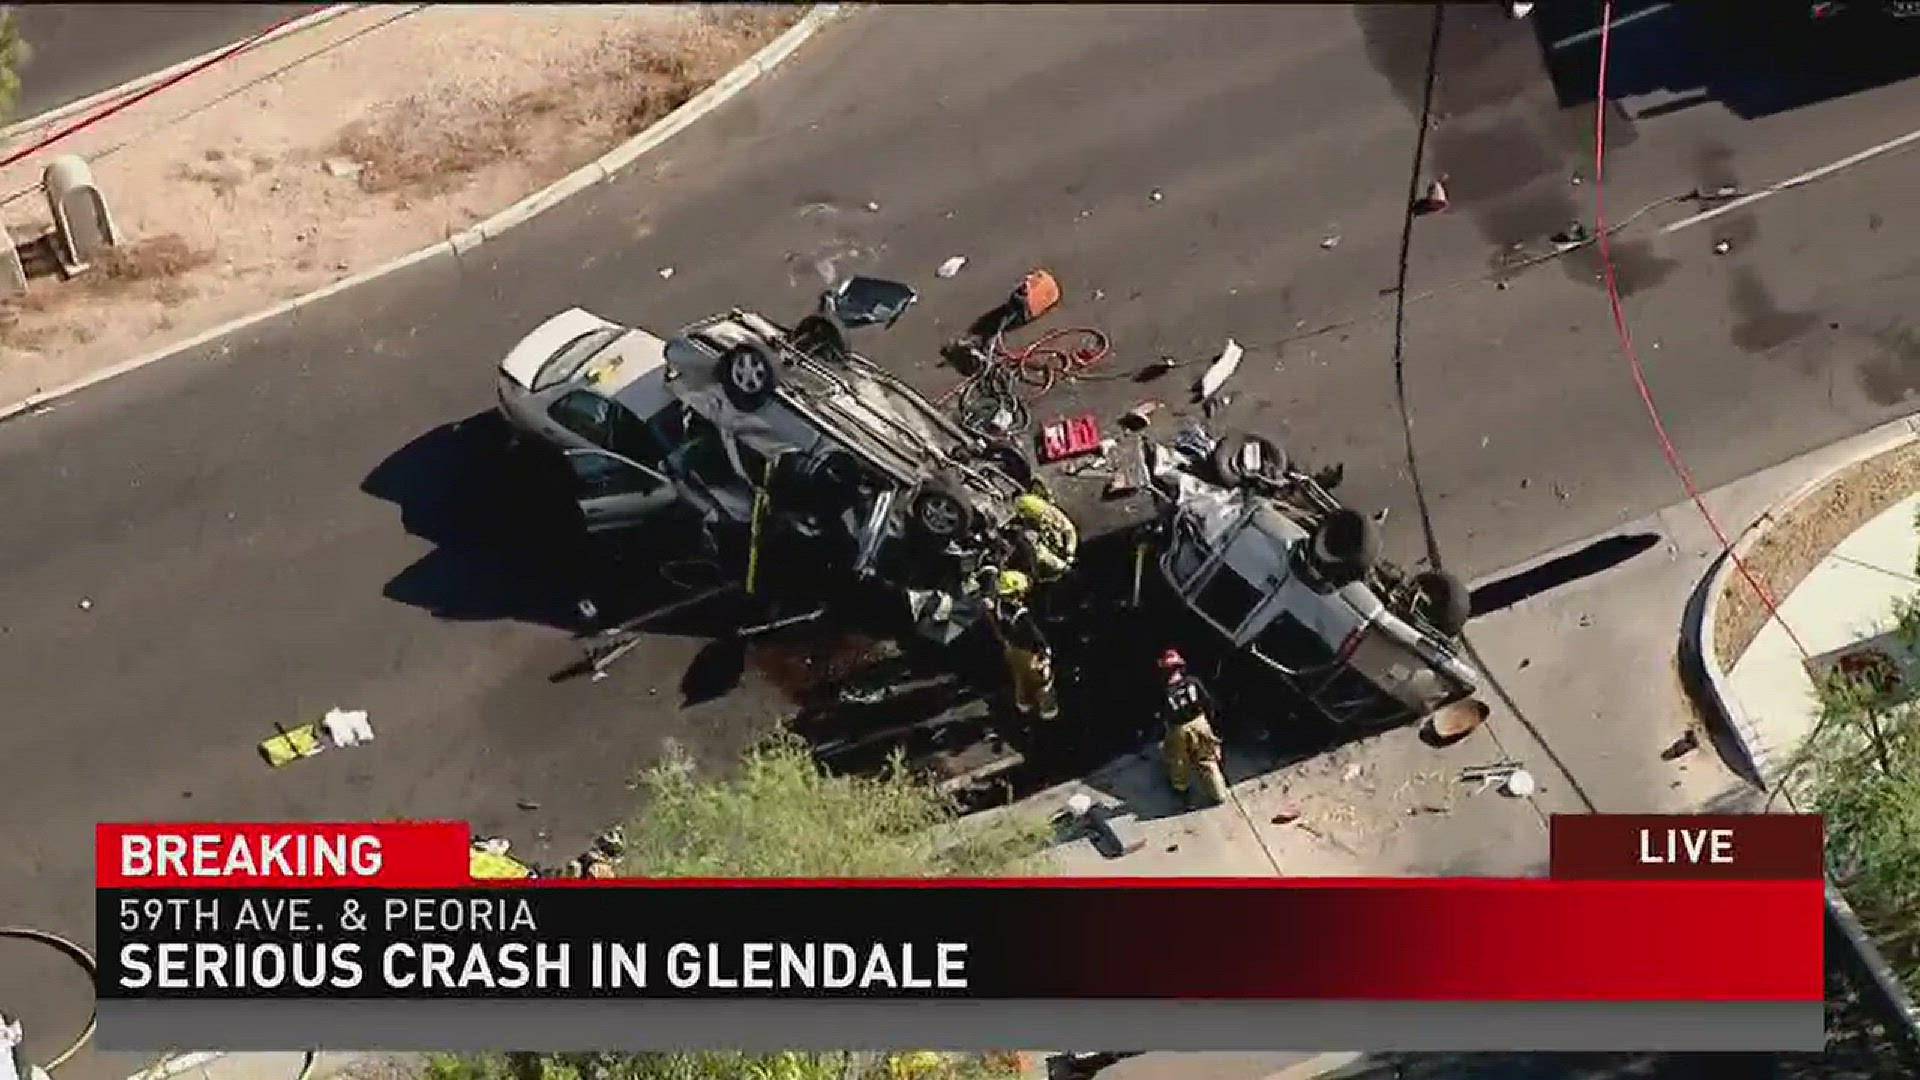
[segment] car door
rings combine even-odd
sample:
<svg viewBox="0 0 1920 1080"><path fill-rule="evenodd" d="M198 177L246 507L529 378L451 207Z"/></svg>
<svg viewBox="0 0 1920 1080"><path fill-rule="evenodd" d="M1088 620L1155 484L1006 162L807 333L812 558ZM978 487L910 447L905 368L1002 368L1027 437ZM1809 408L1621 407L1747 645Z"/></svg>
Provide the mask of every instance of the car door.
<svg viewBox="0 0 1920 1080"><path fill-rule="evenodd" d="M591 533L638 527L648 522L678 499L674 485L666 476L656 470L606 450L576 448L565 450L565 458L577 484L576 499L586 530Z"/></svg>

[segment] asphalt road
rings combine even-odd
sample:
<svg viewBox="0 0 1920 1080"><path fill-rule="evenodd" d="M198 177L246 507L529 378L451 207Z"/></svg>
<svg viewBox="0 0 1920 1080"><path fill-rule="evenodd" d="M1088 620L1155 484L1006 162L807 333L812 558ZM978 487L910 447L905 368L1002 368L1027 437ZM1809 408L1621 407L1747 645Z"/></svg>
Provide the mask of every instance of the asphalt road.
<svg viewBox="0 0 1920 1080"><path fill-rule="evenodd" d="M22 89L13 113L19 118L31 117L247 37L300 12L320 8L319 4L27 4L13 8L21 33L33 52L21 73Z"/></svg>
<svg viewBox="0 0 1920 1080"><path fill-rule="evenodd" d="M563 856L630 804L627 778L670 741L721 762L783 707L764 682L685 708L681 683L712 654L695 627L663 639L605 684L548 681L575 654L562 629L582 565L509 497L484 424L456 424L490 408L492 363L517 334L573 303L663 330L735 302L790 316L808 309L825 272L898 274L923 287L923 305L868 350L931 389L952 384L934 349L1037 264L1060 274L1067 300L1049 324L1100 326L1117 344L1108 373L1125 375L1163 353L1202 365L1230 334L1249 348L1222 424L1270 432L1308 460L1344 459L1352 502L1389 508L1390 548L1404 556L1421 550L1396 411L1389 325L1378 317L1309 337L1323 323L1379 313L1393 274L1427 26L1417 8L887 8L831 28L795 61L620 178L463 257L429 262L0 427L1 715L10 770L0 798L8 919L88 937L90 826L99 819L457 817L512 836L535 855ZM1411 306L1405 372L1419 463L1446 563L1471 577L1671 503L1678 494L1621 359L1589 258L1577 254L1515 277L1505 291L1482 279L1505 253L1589 214L1588 105L1566 99L1533 28L1477 4L1450 15L1435 152L1455 205L1418 226L1412 291L1447 290ZM1622 237L1623 277L1654 392L1703 486L1721 483L1901 412L1920 383L1909 232L1920 208L1912 161L1894 157L1658 242L1647 228ZM1744 120L1719 103L1611 124L1610 206L1625 210L1701 184L1764 184L1904 132L1920 88L1899 82ZM40 1050L84 1014L85 988L49 960L0 952L0 1002L21 1002ZM336 705L370 709L378 741L270 773L254 755L257 740ZM1147 388L1113 379L1059 391L1040 411L1115 413L1144 394L1174 398L1181 375ZM129 1062L93 1058L63 1077L94 1080ZM971 260L954 280L935 280L932 269L954 253Z"/></svg>

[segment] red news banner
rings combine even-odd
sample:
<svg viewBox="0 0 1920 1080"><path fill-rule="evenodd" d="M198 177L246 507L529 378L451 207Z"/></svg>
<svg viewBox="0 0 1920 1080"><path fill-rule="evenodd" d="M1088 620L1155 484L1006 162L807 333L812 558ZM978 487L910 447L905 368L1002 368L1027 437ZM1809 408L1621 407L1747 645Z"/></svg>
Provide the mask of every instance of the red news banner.
<svg viewBox="0 0 1920 1080"><path fill-rule="evenodd" d="M1487 1002L1820 1002L1823 996L1823 894L1820 820L1808 816L1650 817L1595 815L1554 818L1550 879L1033 879L973 881L472 881L467 827L448 823L99 825L96 847L103 1000L307 998L833 998ZM1210 945L1174 963L1143 963L1134 946L1151 927L1199 927Z"/></svg>

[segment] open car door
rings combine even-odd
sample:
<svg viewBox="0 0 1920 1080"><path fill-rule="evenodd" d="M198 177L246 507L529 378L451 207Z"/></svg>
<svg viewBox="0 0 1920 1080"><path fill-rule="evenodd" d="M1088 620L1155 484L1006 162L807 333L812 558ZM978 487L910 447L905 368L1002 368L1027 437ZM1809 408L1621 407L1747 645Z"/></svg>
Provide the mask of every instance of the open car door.
<svg viewBox="0 0 1920 1080"><path fill-rule="evenodd" d="M658 471L611 452L598 449L568 449L564 454L576 481L576 500L588 533L596 533L642 526L679 499L673 482Z"/></svg>

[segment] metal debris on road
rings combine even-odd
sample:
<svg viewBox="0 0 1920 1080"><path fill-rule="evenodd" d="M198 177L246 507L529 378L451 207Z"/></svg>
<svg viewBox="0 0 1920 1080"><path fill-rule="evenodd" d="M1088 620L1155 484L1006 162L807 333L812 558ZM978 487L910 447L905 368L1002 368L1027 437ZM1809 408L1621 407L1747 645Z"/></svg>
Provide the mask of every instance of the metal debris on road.
<svg viewBox="0 0 1920 1080"><path fill-rule="evenodd" d="M1716 243L1713 250L1716 255L1724 255L1730 252L1732 248L1731 242L1725 238Z"/></svg>
<svg viewBox="0 0 1920 1080"><path fill-rule="evenodd" d="M1485 765L1471 767L1464 769L1458 774L1457 781L1463 783L1478 783L1475 794L1483 793L1494 785L1506 783L1510 777L1523 770L1517 761L1505 760Z"/></svg>
<svg viewBox="0 0 1920 1080"><path fill-rule="evenodd" d="M956 255L945 260L936 270L936 276L943 279L951 278L958 274L968 261L965 256Z"/></svg>
<svg viewBox="0 0 1920 1080"><path fill-rule="evenodd" d="M1092 299L1096 301L1104 300L1106 296L1103 290L1095 288L1092 294Z"/></svg>
<svg viewBox="0 0 1920 1080"><path fill-rule="evenodd" d="M1159 202L1163 200L1163 192L1159 189L1155 189L1150 192L1149 197L1150 201Z"/></svg>
<svg viewBox="0 0 1920 1080"><path fill-rule="evenodd" d="M1153 414L1163 406L1162 402L1155 400L1149 400L1138 403L1121 416L1119 423L1124 429L1137 432L1143 430L1151 424Z"/></svg>
<svg viewBox="0 0 1920 1080"><path fill-rule="evenodd" d="M1183 361L1171 356L1163 355L1143 367L1135 377L1136 381L1143 382L1154 380L1163 376L1181 365Z"/></svg>
<svg viewBox="0 0 1920 1080"><path fill-rule="evenodd" d="M517 808L524 811L536 811L541 808L541 804L536 801L528 799L521 799L516 802Z"/></svg>
<svg viewBox="0 0 1920 1080"><path fill-rule="evenodd" d="M865 205L868 212L878 212L881 208L880 203L873 201L869 201Z"/></svg>
<svg viewBox="0 0 1920 1080"><path fill-rule="evenodd" d="M1336 234L1324 237L1320 243L1320 247L1324 250L1331 250L1337 247L1342 239L1340 235Z"/></svg>
<svg viewBox="0 0 1920 1080"><path fill-rule="evenodd" d="M1218 357L1203 374L1197 386L1198 399L1203 403L1216 395L1236 372L1244 353L1243 348L1233 339L1229 337Z"/></svg>
<svg viewBox="0 0 1920 1080"><path fill-rule="evenodd" d="M1663 761L1673 761L1685 756L1698 748L1700 744L1699 733L1697 729L1689 728L1685 733L1662 751L1660 756Z"/></svg>
<svg viewBox="0 0 1920 1080"><path fill-rule="evenodd" d="M675 270L672 266L659 268L658 275L663 279L669 279L674 276Z"/></svg>
<svg viewBox="0 0 1920 1080"><path fill-rule="evenodd" d="M1591 240L1591 235L1585 225L1578 221L1573 221L1563 230L1553 234L1549 238L1553 243L1563 250L1585 244Z"/></svg>
<svg viewBox="0 0 1920 1080"><path fill-rule="evenodd" d="M79 600L78 605L79 609L84 611L92 609L93 604L91 600L84 597Z"/></svg>

